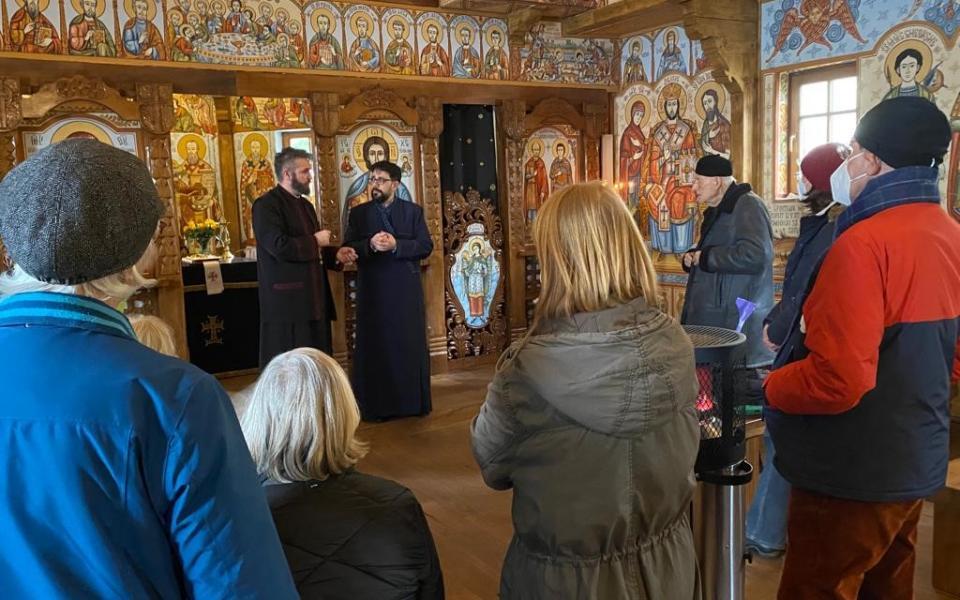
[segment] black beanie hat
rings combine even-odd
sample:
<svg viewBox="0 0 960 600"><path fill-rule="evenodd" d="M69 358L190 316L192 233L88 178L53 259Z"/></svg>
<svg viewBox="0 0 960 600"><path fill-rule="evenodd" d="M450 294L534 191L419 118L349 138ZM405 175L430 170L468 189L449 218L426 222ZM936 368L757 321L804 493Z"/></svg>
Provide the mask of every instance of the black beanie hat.
<svg viewBox="0 0 960 600"><path fill-rule="evenodd" d="M858 123L854 137L861 147L873 153L889 166L895 168L911 166L934 166L940 164L947 151L951 138L951 129L946 115L931 101L918 97L898 97L883 101L868 111Z"/></svg>
<svg viewBox="0 0 960 600"><path fill-rule="evenodd" d="M708 154L701 158L696 164L695 173L702 176L713 177L725 177L733 175L732 166L731 162L727 159L718 155Z"/></svg>

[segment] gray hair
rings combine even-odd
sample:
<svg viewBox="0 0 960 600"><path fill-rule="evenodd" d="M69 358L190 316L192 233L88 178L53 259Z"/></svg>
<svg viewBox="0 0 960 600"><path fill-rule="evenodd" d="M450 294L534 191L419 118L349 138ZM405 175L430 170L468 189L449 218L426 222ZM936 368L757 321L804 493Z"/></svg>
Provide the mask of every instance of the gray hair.
<svg viewBox="0 0 960 600"><path fill-rule="evenodd" d="M40 281L15 264L12 269L0 277L0 298L22 293L37 292L50 292L86 296L101 300L113 300L121 302L126 300L140 289L155 286L158 282L143 277L135 265L121 271L82 284L70 285L57 284Z"/></svg>
<svg viewBox="0 0 960 600"><path fill-rule="evenodd" d="M278 482L287 483L299 481L323 480L351 469L367 452L367 446L354 437L360 421L360 414L346 374L333 358L314 348L299 348L276 356L261 374L248 405L241 419L241 426L258 473Z"/></svg>
<svg viewBox="0 0 960 600"><path fill-rule="evenodd" d="M290 147L286 147L276 154L274 163L276 176L278 181L282 180L282 176L283 170L291 165L295 161L299 159L305 159L311 161L315 160L313 155L301 149Z"/></svg>

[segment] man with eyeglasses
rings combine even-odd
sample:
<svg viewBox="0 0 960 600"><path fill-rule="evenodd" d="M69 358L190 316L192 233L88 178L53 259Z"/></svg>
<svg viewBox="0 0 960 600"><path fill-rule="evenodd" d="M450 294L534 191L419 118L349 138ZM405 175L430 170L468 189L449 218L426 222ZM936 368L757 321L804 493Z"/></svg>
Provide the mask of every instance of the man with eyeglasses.
<svg viewBox="0 0 960 600"><path fill-rule="evenodd" d="M396 195L402 175L401 168L386 160L371 165L371 201L350 209L343 247L355 251L358 263L357 324L353 368L353 386L364 420L380 421L396 417L426 415L431 409L429 355L427 344L423 292L420 273L420 261L428 257L433 249L422 208L412 202L398 201Z"/></svg>

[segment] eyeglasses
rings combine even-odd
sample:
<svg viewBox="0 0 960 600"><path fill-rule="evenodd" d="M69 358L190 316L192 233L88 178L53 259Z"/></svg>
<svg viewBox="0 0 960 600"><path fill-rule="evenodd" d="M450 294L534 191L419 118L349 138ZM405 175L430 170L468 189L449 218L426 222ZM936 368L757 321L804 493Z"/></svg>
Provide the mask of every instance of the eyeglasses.
<svg viewBox="0 0 960 600"><path fill-rule="evenodd" d="M392 180L389 178L371 177L370 180L373 184L378 185L379 185L390 182Z"/></svg>

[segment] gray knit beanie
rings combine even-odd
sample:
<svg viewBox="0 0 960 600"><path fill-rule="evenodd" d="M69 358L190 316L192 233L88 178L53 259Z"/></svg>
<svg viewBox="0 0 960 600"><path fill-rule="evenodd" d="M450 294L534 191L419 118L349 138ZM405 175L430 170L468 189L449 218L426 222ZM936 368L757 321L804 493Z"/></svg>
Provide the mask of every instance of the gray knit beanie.
<svg viewBox="0 0 960 600"><path fill-rule="evenodd" d="M0 236L13 262L36 279L54 284L75 285L120 272L133 265L141 258L154 234L164 208L147 167L139 158L127 152L91 139L67 139L38 151L11 171L0 183Z"/></svg>

